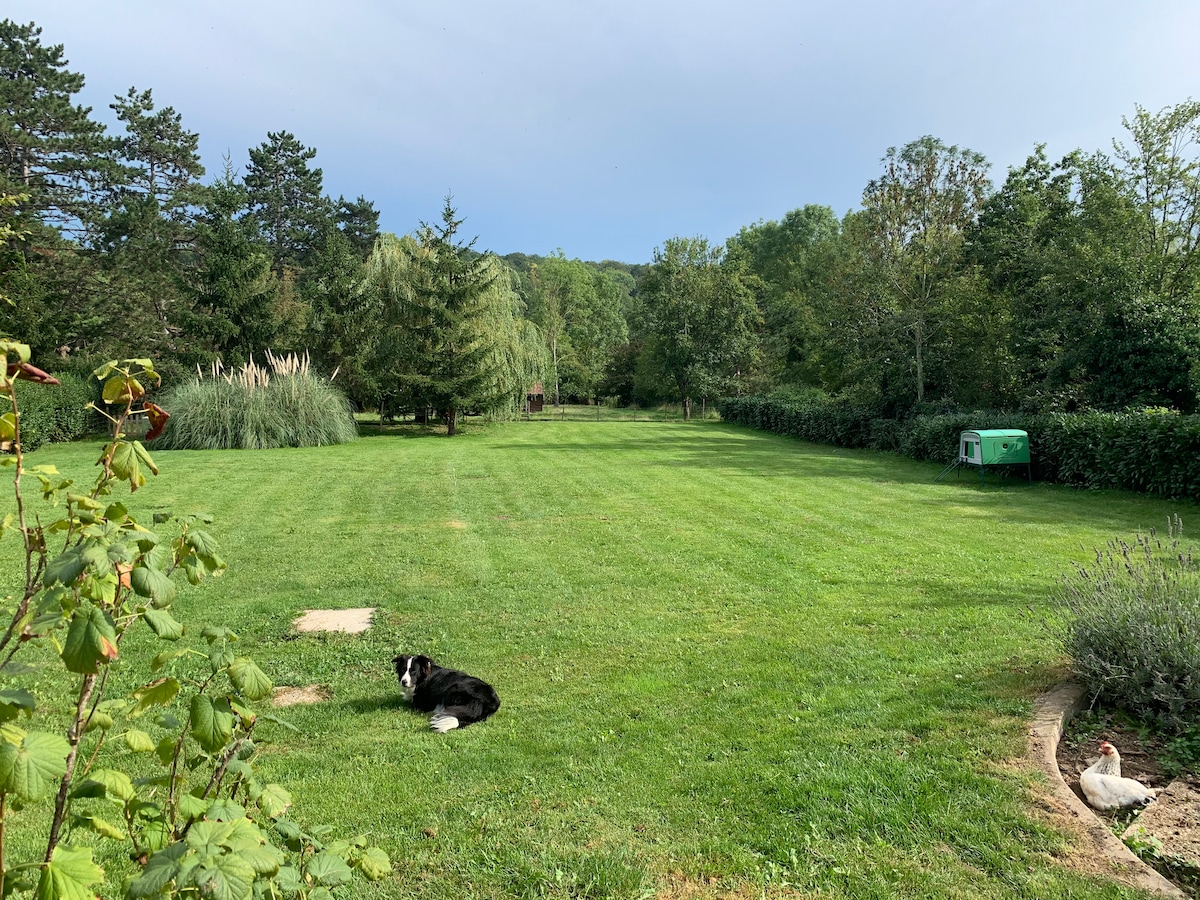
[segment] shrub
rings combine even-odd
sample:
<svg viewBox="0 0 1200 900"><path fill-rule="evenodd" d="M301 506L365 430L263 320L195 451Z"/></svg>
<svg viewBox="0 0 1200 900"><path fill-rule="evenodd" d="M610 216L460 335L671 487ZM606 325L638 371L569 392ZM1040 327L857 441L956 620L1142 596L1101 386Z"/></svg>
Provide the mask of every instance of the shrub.
<svg viewBox="0 0 1200 900"><path fill-rule="evenodd" d="M309 370L308 360L294 355L281 358L268 354L271 372L250 362L237 371L226 373L216 364L208 379L200 375L168 392L162 404L171 410L171 418L157 445L160 449L262 449L329 445L348 442L358 436L350 402L330 381Z"/></svg>
<svg viewBox="0 0 1200 900"><path fill-rule="evenodd" d="M58 374L59 384L50 386L18 382L16 392L21 411L22 446L28 453L46 443L71 441L83 437L97 425L89 407L94 398L91 386L83 379L67 374Z"/></svg>
<svg viewBox="0 0 1200 900"><path fill-rule="evenodd" d="M1176 732L1195 722L1200 709L1200 571L1191 549L1181 545L1182 524L1177 517L1169 523L1166 542L1154 533L1136 536L1132 544L1119 539L1096 551L1095 566L1077 565L1073 574L1063 579L1053 598L1061 614L1051 629L1072 662L1073 671L1095 698Z"/></svg>

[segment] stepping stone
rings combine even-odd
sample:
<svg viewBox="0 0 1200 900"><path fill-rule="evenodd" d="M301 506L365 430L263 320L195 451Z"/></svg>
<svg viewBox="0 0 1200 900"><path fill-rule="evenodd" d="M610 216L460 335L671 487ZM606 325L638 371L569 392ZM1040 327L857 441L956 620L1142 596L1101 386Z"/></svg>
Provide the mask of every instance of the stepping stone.
<svg viewBox="0 0 1200 900"><path fill-rule="evenodd" d="M293 623L298 632L313 632L320 631L356 634L364 632L370 628L374 607L342 610L307 610Z"/></svg>

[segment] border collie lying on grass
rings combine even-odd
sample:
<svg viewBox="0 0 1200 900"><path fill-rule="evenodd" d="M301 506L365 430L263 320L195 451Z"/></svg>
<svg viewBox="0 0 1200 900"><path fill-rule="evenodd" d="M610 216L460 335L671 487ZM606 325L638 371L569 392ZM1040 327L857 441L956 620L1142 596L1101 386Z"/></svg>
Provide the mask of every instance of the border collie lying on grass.
<svg viewBox="0 0 1200 900"><path fill-rule="evenodd" d="M458 671L439 666L427 656L397 655L392 661L405 697L417 710L434 713L429 722L434 731L441 733L484 720L499 708L500 700L495 690L488 684L480 679Z"/></svg>

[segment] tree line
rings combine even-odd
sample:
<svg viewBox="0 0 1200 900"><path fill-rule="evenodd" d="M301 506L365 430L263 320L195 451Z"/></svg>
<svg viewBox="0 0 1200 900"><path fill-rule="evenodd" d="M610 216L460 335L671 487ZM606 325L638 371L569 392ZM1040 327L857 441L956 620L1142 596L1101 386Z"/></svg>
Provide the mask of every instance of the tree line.
<svg viewBox="0 0 1200 900"><path fill-rule="evenodd" d="M803 205L778 220L753 223L719 245L701 236L668 238L645 264L478 252L463 231L464 218L448 196L439 220L401 236L380 233L378 212L370 199L327 196L314 150L288 131L268 132L241 172L228 157L220 173L206 181L196 133L147 89L131 88L109 104L119 125L111 132L77 101L85 77L70 70L61 46L43 43L39 27L4 20L0 30L0 331L31 343L36 357L64 370L86 371L94 360L138 352L170 379L220 360L232 367L268 350L307 352L362 408L432 410L454 431L462 413L514 411L536 381L552 401L693 404L736 394L829 395L898 416L935 407L1044 410L1158 406L1193 413L1200 402L1200 292L1195 262L1200 234L1200 104L1190 100L1154 113L1138 107L1109 152L1078 150L1052 162L1040 146L996 188L982 154L926 136L886 152L857 209L839 218L828 206Z"/></svg>

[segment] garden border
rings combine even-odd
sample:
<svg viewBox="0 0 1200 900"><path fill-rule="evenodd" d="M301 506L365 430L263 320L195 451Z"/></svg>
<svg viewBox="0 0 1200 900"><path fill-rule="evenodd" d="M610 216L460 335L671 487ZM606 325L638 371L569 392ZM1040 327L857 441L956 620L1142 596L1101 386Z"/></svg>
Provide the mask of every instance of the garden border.
<svg viewBox="0 0 1200 900"><path fill-rule="evenodd" d="M1061 685L1038 698L1035 702L1029 749L1031 759L1048 777L1056 799L1061 803L1063 814L1077 824L1086 835L1094 850L1107 859L1115 873L1142 889L1167 897L1186 899L1188 895L1136 856L1092 811L1068 786L1062 776L1057 759L1057 748L1067 721L1084 707L1085 692L1081 685L1069 683Z"/></svg>

